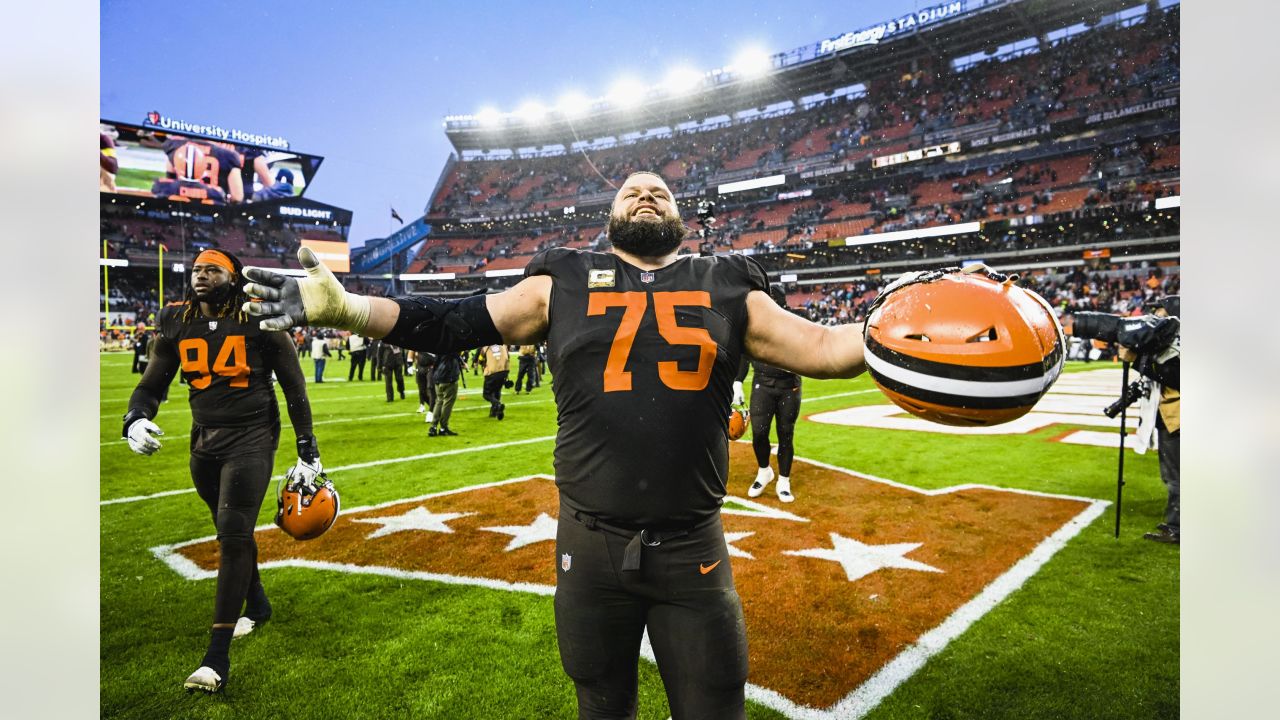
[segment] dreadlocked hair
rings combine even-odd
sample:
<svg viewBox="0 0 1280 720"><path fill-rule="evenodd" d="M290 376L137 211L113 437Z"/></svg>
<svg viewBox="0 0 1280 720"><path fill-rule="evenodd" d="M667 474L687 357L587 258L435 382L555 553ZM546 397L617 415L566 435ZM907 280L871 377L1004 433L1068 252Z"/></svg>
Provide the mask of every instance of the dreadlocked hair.
<svg viewBox="0 0 1280 720"><path fill-rule="evenodd" d="M251 301L244 289L245 282L242 262L231 253L224 250L217 250L217 252L227 257L232 263L234 270L231 286L232 290L223 302L211 305L214 315L219 318L231 316L240 323L248 323L249 315L243 309L244 304ZM184 324L190 324L199 314L199 300L191 283L188 281L184 297L185 306L181 319Z"/></svg>

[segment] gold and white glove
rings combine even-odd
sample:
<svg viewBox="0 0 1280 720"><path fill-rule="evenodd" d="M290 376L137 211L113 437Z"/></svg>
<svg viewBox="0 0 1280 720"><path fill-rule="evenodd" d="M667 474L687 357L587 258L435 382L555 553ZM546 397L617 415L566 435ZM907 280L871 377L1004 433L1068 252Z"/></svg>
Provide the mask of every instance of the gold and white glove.
<svg viewBox="0 0 1280 720"><path fill-rule="evenodd" d="M306 325L337 328L364 334L369 321L370 307L369 297L347 292L329 269L319 260L311 249L303 247L298 250L297 257L307 276L303 278L289 277L260 268L246 267L243 274L251 281L245 285L245 293L261 302L244 303L243 310L252 316L265 317L259 323L262 330L283 330L296 326Z"/></svg>

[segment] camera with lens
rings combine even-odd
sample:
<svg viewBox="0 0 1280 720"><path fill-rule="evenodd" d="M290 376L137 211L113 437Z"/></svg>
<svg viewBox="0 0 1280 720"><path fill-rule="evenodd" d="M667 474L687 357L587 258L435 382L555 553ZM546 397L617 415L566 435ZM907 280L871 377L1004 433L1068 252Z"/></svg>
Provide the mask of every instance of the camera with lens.
<svg viewBox="0 0 1280 720"><path fill-rule="evenodd" d="M1156 355L1171 345L1178 336L1180 329L1179 319L1175 317L1160 317L1153 315L1145 315L1137 317L1123 317L1097 312L1079 312L1074 315L1073 336L1089 339L1096 339L1119 344L1132 349L1139 355Z"/></svg>

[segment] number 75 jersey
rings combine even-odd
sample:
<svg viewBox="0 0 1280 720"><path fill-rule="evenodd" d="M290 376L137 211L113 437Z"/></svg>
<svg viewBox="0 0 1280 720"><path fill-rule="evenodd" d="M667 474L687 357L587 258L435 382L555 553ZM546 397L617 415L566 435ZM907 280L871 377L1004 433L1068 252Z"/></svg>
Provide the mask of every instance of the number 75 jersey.
<svg viewBox="0 0 1280 720"><path fill-rule="evenodd" d="M744 256L698 257L686 254L662 269L646 271L629 264L616 255L560 248L540 253L527 265L526 276L547 275L553 279L549 311L548 355L559 414L555 464L562 503L609 521L654 527L687 525L716 514L724 496L728 468L727 417L747 323L746 297L751 290L767 291L768 278L758 264Z"/></svg>
<svg viewBox="0 0 1280 720"><path fill-rule="evenodd" d="M272 373L277 361L277 344L268 342L269 333L259 330L257 318L241 323L234 316L211 318L199 315L186 324L181 320L185 305L163 307L159 317L159 352L175 352L182 375L189 388L189 397L194 423L214 427L249 427L278 420L279 413L273 387Z"/></svg>

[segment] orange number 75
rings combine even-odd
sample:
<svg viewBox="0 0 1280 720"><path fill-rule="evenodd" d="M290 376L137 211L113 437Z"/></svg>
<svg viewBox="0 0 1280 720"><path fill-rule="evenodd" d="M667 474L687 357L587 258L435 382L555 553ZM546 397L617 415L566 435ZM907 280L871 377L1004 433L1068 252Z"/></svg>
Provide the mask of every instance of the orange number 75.
<svg viewBox="0 0 1280 720"><path fill-rule="evenodd" d="M653 292L654 309L659 333L670 345L693 345L699 348L698 366L693 370L680 370L676 361L657 362L659 377L666 386L675 390L700 391L708 385L718 346L705 328L685 327L676 324L675 308L681 306L711 307L710 293L703 291ZM604 392L628 391L632 389L632 373L626 370L627 361L648 302L648 294L644 292L596 292L589 295L587 316L603 316L610 307L624 307L621 320L610 349L603 376Z"/></svg>
<svg viewBox="0 0 1280 720"><path fill-rule="evenodd" d="M245 337L241 335L229 335L224 340L212 367L213 374L231 378L230 386L236 388L248 388L250 369L247 363L247 355ZM200 376L189 380L192 387L196 389L206 389L210 384L212 379L208 362L209 346L204 338L188 338L179 341L179 351L182 371Z"/></svg>

